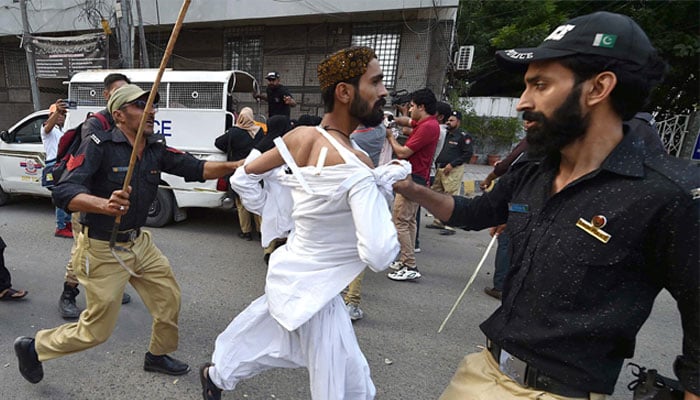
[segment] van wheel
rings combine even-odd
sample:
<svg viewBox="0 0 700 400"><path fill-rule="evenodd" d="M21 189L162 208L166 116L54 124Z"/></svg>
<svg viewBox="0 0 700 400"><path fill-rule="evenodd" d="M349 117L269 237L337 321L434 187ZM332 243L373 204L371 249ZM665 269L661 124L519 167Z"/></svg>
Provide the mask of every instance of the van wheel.
<svg viewBox="0 0 700 400"><path fill-rule="evenodd" d="M8 203L10 198L9 194L8 194L2 190L1 186L0 189L0 206L2 206Z"/></svg>
<svg viewBox="0 0 700 400"><path fill-rule="evenodd" d="M149 208L146 223L147 226L154 227L162 227L172 222L174 207L174 200L172 194L169 190L159 188L155 199Z"/></svg>

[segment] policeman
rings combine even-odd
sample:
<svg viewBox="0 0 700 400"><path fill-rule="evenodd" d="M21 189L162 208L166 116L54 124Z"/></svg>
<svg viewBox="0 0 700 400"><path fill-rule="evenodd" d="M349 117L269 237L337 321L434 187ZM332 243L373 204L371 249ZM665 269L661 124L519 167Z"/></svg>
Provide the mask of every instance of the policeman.
<svg viewBox="0 0 700 400"><path fill-rule="evenodd" d="M76 319L80 316L81 310L77 307L76 298L79 293L78 284L79 283L73 272L73 267L70 259L66 266L65 280L58 305L59 312L63 318L71 320ZM114 128L114 121L108 109L105 109L98 112L92 117L87 118L83 123L81 130L82 140L87 140L92 135L105 130L105 125L108 125L110 129ZM113 73L107 75L104 79L104 84L103 97L108 101L112 92L124 85L131 83L128 77L120 73ZM74 212L71 218L74 241L71 250L71 260L77 249L77 238L82 229L80 222L80 212ZM130 295L124 291L122 299L122 304L126 304L130 302Z"/></svg>
<svg viewBox="0 0 700 400"><path fill-rule="evenodd" d="M460 187L464 174L464 164L469 163L473 153L473 140L471 136L460 129L462 114L457 110L453 110L450 115L446 123L448 131L442 148L435 161L437 171L431 189L453 195L459 195ZM440 235L454 235L455 229L449 226L445 226L442 222L436 219L430 224L425 227L432 228L442 228Z"/></svg>
<svg viewBox="0 0 700 400"><path fill-rule="evenodd" d="M625 358L633 356L637 333L649 315L659 291L666 288L678 303L684 336L682 350L673 367L685 390L685 400L700 400L700 270L697 263L700 257L700 175L696 166L647 147L634 127L622 123L642 107L652 88L662 78L665 65L643 30L627 16L602 11L574 18L558 28L537 47L496 52L500 64L507 69L524 72L525 89L516 108L523 113L529 153L495 184L492 191L473 199L440 194L405 180L394 186L397 191L427 207L437 217L455 226L477 230L507 222L511 243L511 262L504 286L502 305L480 326L486 337L486 350L466 356L440 399L499 399L572 398L601 399L613 391Z"/></svg>
<svg viewBox="0 0 700 400"><path fill-rule="evenodd" d="M77 251L72 260L75 274L86 293L86 307L77 322L37 332L36 340L28 337L18 337L14 345L22 376L34 384L43 378L42 362L91 348L107 340L115 327L125 286L129 282L134 287L153 317L151 340L144 362L144 370L174 375L186 374L190 369L187 364L169 356L178 346L178 317L180 306L180 290L167 259L153 243L150 232L140 229L145 223L149 207L156 195L162 171L183 177L187 181L201 181L223 176L236 170L234 162L206 162L167 146L152 135L158 96L146 119L143 139L136 144L137 159L131 184L126 191L121 189L126 175L139 124L147 103L149 93L130 83L117 89L109 99L108 107L117 125L112 131L94 133L67 163L67 172L53 191L54 202L63 209L82 212L82 230ZM110 248L110 235L116 216L121 216L115 249Z"/></svg>

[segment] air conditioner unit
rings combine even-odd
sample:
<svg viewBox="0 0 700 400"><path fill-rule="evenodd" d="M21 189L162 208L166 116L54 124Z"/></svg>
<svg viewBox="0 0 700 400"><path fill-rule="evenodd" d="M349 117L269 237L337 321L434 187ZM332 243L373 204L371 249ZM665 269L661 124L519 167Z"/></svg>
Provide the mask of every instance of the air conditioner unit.
<svg viewBox="0 0 700 400"><path fill-rule="evenodd" d="M459 71L463 71L470 70L472 66L473 57L475 48L472 44L468 46L460 46L458 51L454 55L454 61L455 69Z"/></svg>

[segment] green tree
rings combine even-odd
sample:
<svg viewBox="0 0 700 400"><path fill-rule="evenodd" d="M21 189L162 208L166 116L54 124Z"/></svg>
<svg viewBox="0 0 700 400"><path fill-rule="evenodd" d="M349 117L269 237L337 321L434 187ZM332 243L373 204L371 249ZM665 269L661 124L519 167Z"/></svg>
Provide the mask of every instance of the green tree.
<svg viewBox="0 0 700 400"><path fill-rule="evenodd" d="M648 110L666 113L686 113L698 108L700 104L699 76L700 64L700 1L593 1L517 0L511 1L461 0L458 14L457 41L459 45L475 45L475 56L472 70L466 73L452 75L452 82L467 81L467 85L452 84L452 90L462 95L479 96L518 96L522 88L522 77L499 70L493 56L496 49L536 46L557 26L572 17L602 10L626 14L633 18L645 31L654 45L669 65L669 70L665 80L652 94Z"/></svg>

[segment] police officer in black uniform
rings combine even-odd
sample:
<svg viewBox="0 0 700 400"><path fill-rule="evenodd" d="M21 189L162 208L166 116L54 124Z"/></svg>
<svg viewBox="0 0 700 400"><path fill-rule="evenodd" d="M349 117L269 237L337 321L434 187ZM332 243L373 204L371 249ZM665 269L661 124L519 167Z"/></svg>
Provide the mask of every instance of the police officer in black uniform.
<svg viewBox="0 0 700 400"><path fill-rule="evenodd" d="M625 358L632 357L637 333L649 315L656 295L666 288L678 303L684 335L682 350L673 367L685 390L685 399L700 400L700 273L699 262L700 202L700 175L697 167L646 146L640 135L622 122L641 109L651 89L663 76L664 64L640 27L630 17L606 12L599 12L572 19L551 33L538 48L500 50L496 56L503 67L524 71L525 88L517 108L523 113L529 146L528 154L512 166L489 193L473 199L445 196L405 180L394 186L397 191L417 201L446 223L474 230L506 223L511 240L511 265L504 285L502 305L481 326L489 344L483 352L466 356L440 400L539 398L545 392L568 398L599 399L613 391Z"/></svg>
<svg viewBox="0 0 700 400"><path fill-rule="evenodd" d="M469 162L473 154L473 141L472 136L460 129L462 115L460 111L453 110L450 115L446 123L448 130L445 138L443 147L440 151L436 159L436 172L435 179L431 187L433 190L453 195L458 195L464 174L464 165ZM430 228L442 228L440 235L454 235L455 229L449 226L445 226L440 220L434 220L432 224L426 226Z"/></svg>
<svg viewBox="0 0 700 400"><path fill-rule="evenodd" d="M68 161L66 173L53 191L54 202L63 209L82 212L82 228L76 253L72 259L75 274L86 292L86 307L77 322L37 332L36 340L28 337L18 337L14 345L22 376L34 384L43 378L42 362L90 348L108 340L116 324L125 285L129 282L136 290L153 317L151 340L144 362L144 370L182 376L190 370L187 364L169 356L178 346L178 318L180 306L180 290L167 259L153 243L150 232L141 229L146 221L148 209L157 194L161 171L183 177L187 181L202 181L223 176L234 171L236 164L232 162L206 162L167 146L152 135L158 96L146 120L144 139L139 142L136 149L138 155L131 184L126 192L122 190L138 128L149 94L135 85L125 85L113 92L107 105L116 123L116 128L107 132L98 132L82 143L80 150ZM110 235L117 215L122 217L116 237L117 257L110 247Z"/></svg>
<svg viewBox="0 0 700 400"><path fill-rule="evenodd" d="M289 120L291 108L296 106L296 102L288 88L280 83L281 76L278 72L272 71L267 74L265 78L268 82L265 94L254 94L254 97L259 100L263 100L268 102L268 116L271 117L275 115L285 115Z"/></svg>

